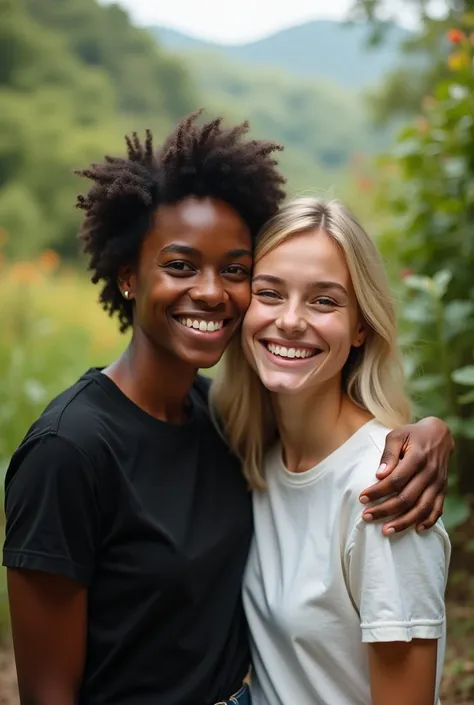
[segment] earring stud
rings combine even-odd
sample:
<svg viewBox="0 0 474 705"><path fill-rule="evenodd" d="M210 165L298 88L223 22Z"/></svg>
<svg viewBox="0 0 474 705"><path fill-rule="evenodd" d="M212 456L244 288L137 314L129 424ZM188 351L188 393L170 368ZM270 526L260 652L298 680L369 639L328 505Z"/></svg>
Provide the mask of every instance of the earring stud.
<svg viewBox="0 0 474 705"><path fill-rule="evenodd" d="M123 296L124 294L125 299L127 299L128 301L129 295L129 291L127 290L125 290Z"/></svg>

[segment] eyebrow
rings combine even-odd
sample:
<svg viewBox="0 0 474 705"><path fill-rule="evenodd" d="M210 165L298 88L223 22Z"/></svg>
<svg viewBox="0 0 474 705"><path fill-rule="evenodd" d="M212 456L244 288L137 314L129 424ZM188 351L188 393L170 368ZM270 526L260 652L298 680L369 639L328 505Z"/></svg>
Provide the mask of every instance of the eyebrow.
<svg viewBox="0 0 474 705"><path fill-rule="evenodd" d="M330 281L316 281L311 284L309 288L330 289L337 289L347 295L347 291L344 286L336 282ZM260 274L262 275L257 275L253 278L253 282L260 281L281 286L284 286L285 284L284 280L273 275Z"/></svg>
<svg viewBox="0 0 474 705"><path fill-rule="evenodd" d="M202 253L194 247L173 243L161 249L161 254L170 253L176 253L178 254L199 256ZM236 249L230 250L225 253L223 257L230 258L252 257L252 253L250 250L243 248L238 248Z"/></svg>

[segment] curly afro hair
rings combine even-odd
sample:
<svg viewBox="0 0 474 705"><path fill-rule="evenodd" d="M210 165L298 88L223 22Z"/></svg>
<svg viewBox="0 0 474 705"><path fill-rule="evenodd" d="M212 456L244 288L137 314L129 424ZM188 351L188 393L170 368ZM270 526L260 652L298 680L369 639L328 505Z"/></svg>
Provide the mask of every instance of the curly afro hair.
<svg viewBox="0 0 474 705"><path fill-rule="evenodd" d="M189 196L217 198L231 205L248 225L253 239L268 219L275 215L285 195L282 189L285 180L279 172L273 153L282 149L280 145L265 141L243 139L248 130L247 122L230 129L223 129L221 117L201 125L195 122L202 111L198 111L182 120L160 148L154 151L151 131L147 130L144 144L134 132L132 138L126 136L127 158L105 156L103 163L93 163L90 168L76 171L78 175L88 178L94 182L85 196L78 196L76 206L86 212L79 235L83 251L90 256L89 269L93 274L91 279L94 284L103 282L99 300L110 316L117 313L122 333L131 325L133 317L133 304L122 297L117 282L120 269L137 261L142 242L149 229L154 212L160 205L174 203Z"/></svg>

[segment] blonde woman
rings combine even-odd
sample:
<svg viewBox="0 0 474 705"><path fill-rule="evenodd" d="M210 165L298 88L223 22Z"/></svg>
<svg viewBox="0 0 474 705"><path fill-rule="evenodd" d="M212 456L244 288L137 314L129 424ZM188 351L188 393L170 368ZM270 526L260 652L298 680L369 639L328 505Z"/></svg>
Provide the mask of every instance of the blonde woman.
<svg viewBox="0 0 474 705"><path fill-rule="evenodd" d="M338 202L301 198L287 204L257 238L251 304L243 324L244 357L238 340L232 344L212 394L230 443L243 460L246 475L253 489L255 533L246 571L243 596L252 638L254 673L252 689L253 705L433 705L437 700L445 647L444 593L450 554L449 538L440 520L431 531L420 533L413 529L387 539L378 524L361 520L358 496L374 479L388 432L410 421L410 404L404 392L403 375L396 339L395 312L378 249L352 214Z"/></svg>

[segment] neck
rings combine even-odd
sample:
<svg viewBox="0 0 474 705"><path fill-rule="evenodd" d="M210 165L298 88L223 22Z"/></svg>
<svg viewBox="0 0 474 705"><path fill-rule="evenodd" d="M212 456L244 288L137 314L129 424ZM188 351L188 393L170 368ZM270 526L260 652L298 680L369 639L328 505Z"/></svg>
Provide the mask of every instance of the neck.
<svg viewBox="0 0 474 705"><path fill-rule="evenodd" d="M294 395L282 394L273 394L273 403L286 466L292 472L304 472L318 464L344 443L365 423L372 418L371 414L356 405L341 390L341 380L337 379L309 392Z"/></svg>
<svg viewBox="0 0 474 705"><path fill-rule="evenodd" d="M151 342L141 333L134 331L131 342L121 357L104 371L117 385L125 395L146 412L160 420L172 423L183 423L186 418L186 399L192 385L197 370L163 351L163 355L158 355Z"/></svg>

